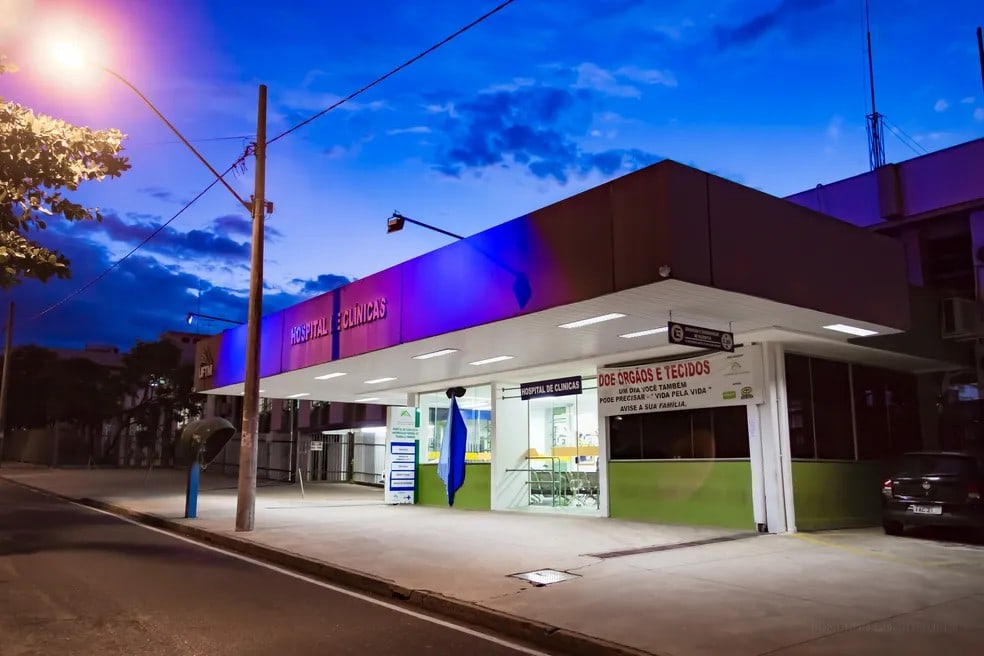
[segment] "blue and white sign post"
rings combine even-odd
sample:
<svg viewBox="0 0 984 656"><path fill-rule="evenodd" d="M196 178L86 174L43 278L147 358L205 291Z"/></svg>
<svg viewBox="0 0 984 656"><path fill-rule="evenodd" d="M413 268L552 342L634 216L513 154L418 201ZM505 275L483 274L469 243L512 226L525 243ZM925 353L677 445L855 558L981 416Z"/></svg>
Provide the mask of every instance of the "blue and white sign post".
<svg viewBox="0 0 984 656"><path fill-rule="evenodd" d="M387 436L385 493L387 504L415 504L417 485L417 465L419 457L419 447L418 436L419 428L418 409L411 407L390 407Z"/></svg>

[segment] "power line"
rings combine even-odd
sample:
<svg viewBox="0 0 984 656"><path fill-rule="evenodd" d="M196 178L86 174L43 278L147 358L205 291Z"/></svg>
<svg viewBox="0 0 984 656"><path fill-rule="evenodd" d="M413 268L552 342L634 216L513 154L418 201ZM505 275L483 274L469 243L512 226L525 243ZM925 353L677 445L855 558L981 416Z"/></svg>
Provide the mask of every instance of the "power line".
<svg viewBox="0 0 984 656"><path fill-rule="evenodd" d="M219 176L213 179L202 191L189 201L175 214L151 233L122 257L108 267L94 278L60 300L47 307L29 319L28 322L32 322L43 317L82 293L100 281L160 233L216 185L226 175L244 163L251 151L247 151Z"/></svg>
<svg viewBox="0 0 984 656"><path fill-rule="evenodd" d="M458 37L515 2L517 0L505 0L497 6L438 42L366 85L271 139L266 144L274 143L356 97L364 93ZM94 278L75 291L31 317L28 321L32 322L46 315L94 285L115 269L161 232L224 178L230 172L242 164L250 153L250 148L246 153L238 158L235 162L171 217L126 254ZM245 138L240 136L198 140L202 141L213 141Z"/></svg>
<svg viewBox="0 0 984 656"><path fill-rule="evenodd" d="M882 118L883 122L887 124L892 132L900 141L911 149L918 155L927 154L928 150L899 127L888 121L887 121L883 114Z"/></svg>
<svg viewBox="0 0 984 656"><path fill-rule="evenodd" d="M237 135L235 136L215 137L211 138L191 139L187 140L191 143L199 143L238 140L250 140L254 138L253 135ZM162 145L181 144L181 142L176 140L171 140L167 141L145 142L131 142L132 145L141 146L153 146Z"/></svg>
<svg viewBox="0 0 984 656"><path fill-rule="evenodd" d="M336 108L371 89L380 83L418 61L484 21L512 4L516 0L506 0L476 19L430 47L363 87L276 136L266 143L271 144L319 118Z"/></svg>

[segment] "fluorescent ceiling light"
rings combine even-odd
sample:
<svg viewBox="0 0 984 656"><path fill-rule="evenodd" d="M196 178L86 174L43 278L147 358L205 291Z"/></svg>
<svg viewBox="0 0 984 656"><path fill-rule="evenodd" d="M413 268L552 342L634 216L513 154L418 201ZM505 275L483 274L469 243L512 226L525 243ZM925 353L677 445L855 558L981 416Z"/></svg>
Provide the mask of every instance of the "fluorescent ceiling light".
<svg viewBox="0 0 984 656"><path fill-rule="evenodd" d="M878 334L877 331L862 328L843 324L832 324L824 326L825 329L857 336L862 337L872 336Z"/></svg>
<svg viewBox="0 0 984 656"><path fill-rule="evenodd" d="M444 349L433 352L416 356L414 356L414 359L423 360L442 356L451 354L457 352L457 349Z"/></svg>
<svg viewBox="0 0 984 656"><path fill-rule="evenodd" d="M353 402L360 403L364 403L368 402L377 401L379 400L379 397L368 397L366 398L357 399Z"/></svg>
<svg viewBox="0 0 984 656"><path fill-rule="evenodd" d="M622 338L628 338L628 339L652 335L662 333L669 331L667 327L662 327L660 328L650 329L621 335Z"/></svg>
<svg viewBox="0 0 984 656"><path fill-rule="evenodd" d="M262 390L257 391L262 394L263 393L265 393L265 390L260 389ZM243 391L238 394L243 395L246 393Z"/></svg>
<svg viewBox="0 0 984 656"><path fill-rule="evenodd" d="M291 395L285 397L289 399L298 398L310 395L310 393L299 393Z"/></svg>
<svg viewBox="0 0 984 656"><path fill-rule="evenodd" d="M397 379L394 377L384 377L382 378L374 379L365 381L364 380L365 384L375 384L387 382L392 381Z"/></svg>
<svg viewBox="0 0 984 656"><path fill-rule="evenodd" d="M347 375L346 373L340 372L336 372L314 377L316 380L326 380Z"/></svg>
<svg viewBox="0 0 984 656"><path fill-rule="evenodd" d="M509 360L514 358L514 356L504 355L494 357L477 361L471 362L469 364L478 366L488 364Z"/></svg>
<svg viewBox="0 0 984 656"><path fill-rule="evenodd" d="M572 329L586 326L623 317L627 315L620 313L611 313L603 315L563 324L557 327Z"/></svg>

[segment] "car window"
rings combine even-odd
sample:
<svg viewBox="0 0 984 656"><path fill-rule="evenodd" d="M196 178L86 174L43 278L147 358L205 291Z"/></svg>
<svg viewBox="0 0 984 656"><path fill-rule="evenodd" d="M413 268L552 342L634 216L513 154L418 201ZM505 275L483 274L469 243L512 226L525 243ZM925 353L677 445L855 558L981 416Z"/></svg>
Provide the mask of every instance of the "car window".
<svg viewBox="0 0 984 656"><path fill-rule="evenodd" d="M956 455L930 454L908 454L901 458L897 469L900 474L921 475L955 475L965 477L973 477L979 475L978 464L974 458Z"/></svg>

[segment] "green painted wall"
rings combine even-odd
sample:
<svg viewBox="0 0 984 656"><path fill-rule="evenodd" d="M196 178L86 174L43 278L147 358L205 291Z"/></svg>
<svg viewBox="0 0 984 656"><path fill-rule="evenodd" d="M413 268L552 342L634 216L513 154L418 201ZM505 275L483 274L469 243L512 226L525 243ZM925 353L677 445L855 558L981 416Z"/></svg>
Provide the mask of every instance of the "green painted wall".
<svg viewBox="0 0 984 656"><path fill-rule="evenodd" d="M708 461L613 462L609 464L609 486L610 516L614 518L693 525L705 525L754 530L755 526L751 487L751 469L749 461Z"/></svg>
<svg viewBox="0 0 984 656"><path fill-rule="evenodd" d="M882 480L882 464L875 462L842 462L792 461L792 478L797 529L805 531L878 525L880 522L880 484Z"/></svg>
<svg viewBox="0 0 984 656"><path fill-rule="evenodd" d="M479 510L491 510L491 466L487 463L470 463L466 465L465 482L455 495L455 508ZM437 463L419 464L417 474L417 503L422 505L447 507L447 496L444 482L437 476Z"/></svg>

